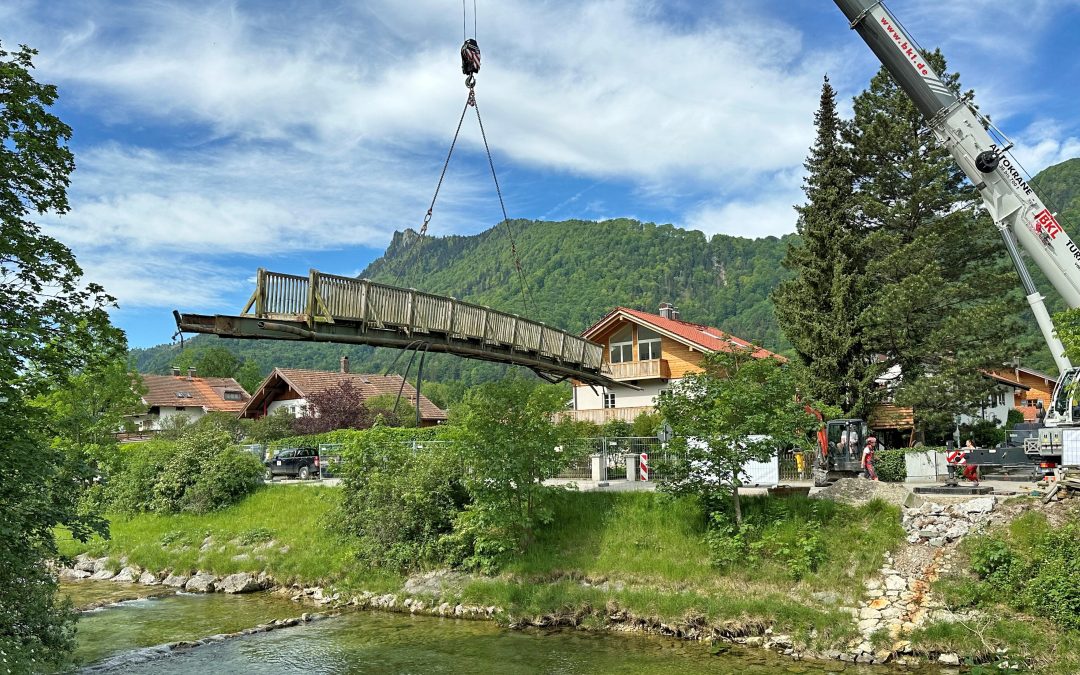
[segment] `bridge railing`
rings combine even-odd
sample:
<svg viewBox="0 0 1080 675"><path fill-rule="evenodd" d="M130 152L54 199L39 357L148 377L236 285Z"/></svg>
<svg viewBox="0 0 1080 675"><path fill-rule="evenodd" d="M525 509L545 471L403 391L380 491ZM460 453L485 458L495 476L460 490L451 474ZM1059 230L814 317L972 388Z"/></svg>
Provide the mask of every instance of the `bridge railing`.
<svg viewBox="0 0 1080 675"><path fill-rule="evenodd" d="M272 272L259 268L255 292L241 313L246 314L252 309L258 318L275 318L307 322L311 327L316 323L357 322L378 328L403 330L408 334L440 333L456 339L471 340L537 354L599 371L602 363L602 346L531 320L478 305L446 297L355 278L324 274L312 269L307 277Z"/></svg>

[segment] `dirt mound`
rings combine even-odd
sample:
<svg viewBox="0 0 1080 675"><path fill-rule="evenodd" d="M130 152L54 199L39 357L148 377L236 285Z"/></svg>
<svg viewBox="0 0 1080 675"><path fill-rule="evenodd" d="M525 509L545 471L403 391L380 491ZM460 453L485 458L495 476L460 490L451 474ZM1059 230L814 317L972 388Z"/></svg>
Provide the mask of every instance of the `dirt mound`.
<svg viewBox="0 0 1080 675"><path fill-rule="evenodd" d="M827 499L856 506L864 504L875 499L880 499L888 503L901 506L909 493L908 488L901 484L888 483L860 478L843 478L829 486L810 495L815 498Z"/></svg>

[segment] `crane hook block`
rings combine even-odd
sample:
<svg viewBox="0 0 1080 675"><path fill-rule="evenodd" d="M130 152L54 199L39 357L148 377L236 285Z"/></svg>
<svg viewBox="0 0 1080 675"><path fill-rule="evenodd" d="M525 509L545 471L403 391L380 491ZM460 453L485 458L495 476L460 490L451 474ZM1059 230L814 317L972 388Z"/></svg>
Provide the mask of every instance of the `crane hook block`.
<svg viewBox="0 0 1080 675"><path fill-rule="evenodd" d="M481 55L476 39L470 38L466 39L461 49L462 71L464 75L471 76L479 71L481 63Z"/></svg>

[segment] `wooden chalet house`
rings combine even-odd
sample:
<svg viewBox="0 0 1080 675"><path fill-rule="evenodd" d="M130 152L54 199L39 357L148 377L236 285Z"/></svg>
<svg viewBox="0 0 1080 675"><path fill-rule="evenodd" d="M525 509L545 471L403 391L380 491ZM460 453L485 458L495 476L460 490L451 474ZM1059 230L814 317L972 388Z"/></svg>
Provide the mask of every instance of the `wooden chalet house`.
<svg viewBox="0 0 1080 675"><path fill-rule="evenodd" d="M565 414L572 419L600 424L613 420L631 422L640 414L655 411L655 402L673 383L688 374L702 371L701 361L706 354L735 348L749 350L758 358L773 357L782 358L762 348L715 328L680 320L678 309L668 303L662 303L658 314L618 306L582 333L582 337L603 345L604 372L615 380L639 387L596 387L574 382L572 409Z"/></svg>
<svg viewBox="0 0 1080 675"><path fill-rule="evenodd" d="M447 413L421 394L418 403L416 389L399 375L387 375L350 373L348 357L342 357L339 372L283 368L275 368L260 385L239 412L239 417L256 419L272 413L280 408L285 408L292 416L301 417L308 411L307 396L332 389L346 382L350 383L364 400L383 395L396 395L400 391L404 401L414 407L419 406L421 427L433 426L447 421Z"/></svg>

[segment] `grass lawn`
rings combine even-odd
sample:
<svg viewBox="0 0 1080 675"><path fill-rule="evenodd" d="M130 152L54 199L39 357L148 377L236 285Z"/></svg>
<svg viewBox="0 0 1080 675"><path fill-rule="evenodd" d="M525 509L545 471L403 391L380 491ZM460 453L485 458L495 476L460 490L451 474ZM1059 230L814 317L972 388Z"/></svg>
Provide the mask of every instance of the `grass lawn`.
<svg viewBox="0 0 1080 675"><path fill-rule="evenodd" d="M343 582L377 591L400 588L401 575L373 571L357 564L347 540L329 530L331 509L337 504L339 492L333 488L299 485L275 485L265 487L236 505L210 514L140 515L110 515L110 540L94 539L88 544L77 543L64 530L57 533L61 552L70 557L87 550L93 556L127 557L130 562L155 571L166 569L187 572L202 569L221 575L245 571L266 571L280 582L299 582L315 585ZM204 551L203 542L208 535L212 539Z"/></svg>

